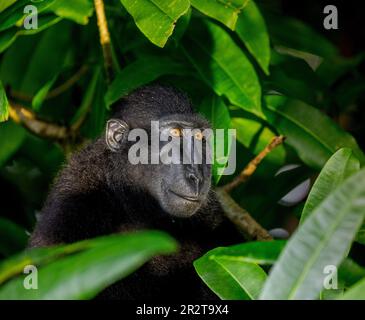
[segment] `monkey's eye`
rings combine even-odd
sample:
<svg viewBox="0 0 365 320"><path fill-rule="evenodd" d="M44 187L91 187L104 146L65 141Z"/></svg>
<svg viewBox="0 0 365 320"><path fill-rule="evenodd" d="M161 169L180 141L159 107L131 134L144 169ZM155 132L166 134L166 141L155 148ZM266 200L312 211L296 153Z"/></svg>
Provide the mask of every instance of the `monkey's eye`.
<svg viewBox="0 0 365 320"><path fill-rule="evenodd" d="M194 134L194 138L197 140L201 140L205 137L204 136L201 132L197 132Z"/></svg>
<svg viewBox="0 0 365 320"><path fill-rule="evenodd" d="M182 135L182 130L179 128L174 128L170 129L170 135L174 137L181 137Z"/></svg>

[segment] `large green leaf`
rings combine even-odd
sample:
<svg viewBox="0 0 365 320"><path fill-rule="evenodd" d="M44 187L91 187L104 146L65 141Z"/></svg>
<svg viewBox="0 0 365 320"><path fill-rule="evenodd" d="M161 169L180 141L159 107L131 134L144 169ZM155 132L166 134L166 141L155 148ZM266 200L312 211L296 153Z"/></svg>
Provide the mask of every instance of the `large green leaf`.
<svg viewBox="0 0 365 320"><path fill-rule="evenodd" d="M328 40L309 26L297 19L291 17L287 17L281 14L280 15L266 14L265 18L271 38L275 45L291 48L301 51L308 52L324 58L334 57L338 54L337 48Z"/></svg>
<svg viewBox="0 0 365 320"><path fill-rule="evenodd" d="M0 122L6 121L8 119L9 113L9 103L7 98L6 93L1 81L0 82Z"/></svg>
<svg viewBox="0 0 365 320"><path fill-rule="evenodd" d="M70 250L74 253L59 258L38 268L38 278L39 282L37 290L26 290L23 285L24 276L20 275L9 280L0 288L0 299L86 299L93 298L96 294L115 281L128 275L146 262L154 255L172 253L176 247L176 243L170 237L163 233L150 231L123 235L115 235L107 237L98 238L81 242L78 248L76 243L69 246L76 250ZM68 250L66 245L63 250ZM44 262L44 254L41 260Z"/></svg>
<svg viewBox="0 0 365 320"><path fill-rule="evenodd" d="M343 300L365 300L365 277L364 279L360 281L357 283L346 292L341 298Z"/></svg>
<svg viewBox="0 0 365 320"><path fill-rule="evenodd" d="M300 158L308 165L316 169L321 169L332 154L342 147L346 147L350 148L354 151L354 155L359 159L361 163L365 163L365 157L354 138L348 133L342 129L328 117L317 109L310 106L300 101L286 98L282 96L267 96L265 112L268 122L287 138L286 142L296 150Z"/></svg>
<svg viewBox="0 0 365 320"><path fill-rule="evenodd" d="M315 182L308 196L307 200L303 209L300 222L303 223L305 220L318 205L340 185L343 181L356 172L360 170L360 163L353 154L352 149L344 148L337 151L327 162Z"/></svg>
<svg viewBox="0 0 365 320"><path fill-rule="evenodd" d="M54 26L43 33L39 41L34 49L31 53L32 55L27 58L29 62L26 69L24 70L22 82L21 86L19 90L30 95L36 94L47 82L52 80L60 71L64 65L70 48L70 44L72 40L69 36L69 32L71 32L71 28L70 24L65 23L61 23Z"/></svg>
<svg viewBox="0 0 365 320"><path fill-rule="evenodd" d="M8 122L0 124L0 135L1 139L0 144L0 167L2 167L7 161L17 150L23 142L26 134L25 129L19 126L12 122L8 121Z"/></svg>
<svg viewBox="0 0 365 320"><path fill-rule="evenodd" d="M350 258L346 258L342 263L339 268L338 271L338 275L339 281L341 281L344 285L346 287L352 286L363 278L365 278L365 268L361 266L351 259Z"/></svg>
<svg viewBox="0 0 365 320"><path fill-rule="evenodd" d="M17 35L17 28L11 28L1 32L0 33L0 53L7 49L15 40Z"/></svg>
<svg viewBox="0 0 365 320"><path fill-rule="evenodd" d="M84 25L88 23L89 19L93 12L93 5L92 1L88 0L71 0L73 1L65 0L57 0L47 9L58 16L64 18L72 20L80 24Z"/></svg>
<svg viewBox="0 0 365 320"><path fill-rule="evenodd" d="M206 15L219 21L226 25L226 26L234 31L239 15L246 10L246 6L250 0L235 0L231 1L227 0L216 1L206 0L190 0L192 6Z"/></svg>
<svg viewBox="0 0 365 320"><path fill-rule="evenodd" d="M270 142L275 136L274 132L267 127L256 119L246 118L232 118L232 127L236 129L237 136L237 140L244 146L252 151L256 155L262 151ZM284 165L286 156L285 148L281 145L276 148L270 152L267 156L264 161L267 161L279 166Z"/></svg>
<svg viewBox="0 0 365 320"><path fill-rule="evenodd" d="M168 39L171 35L178 19L188 11L190 4L188 0L173 0L169 1L161 0L120 0L125 8L133 18L137 26L141 31L151 42L160 47L164 47Z"/></svg>
<svg viewBox="0 0 365 320"><path fill-rule="evenodd" d="M233 299L238 300L257 299L267 275L258 264L267 265L274 263L285 245L285 241L273 241L271 242L250 242L229 247L220 247L210 251L194 262L194 266L198 274L211 290L217 294L222 299Z"/></svg>
<svg viewBox="0 0 365 320"><path fill-rule="evenodd" d="M304 60L277 53L276 51L272 51L272 64L270 67L270 77L264 80L265 87L267 91L274 91L289 97L303 101L311 105L316 105L320 103L323 105L326 103L325 99L326 89L321 80L309 65Z"/></svg>
<svg viewBox="0 0 365 320"><path fill-rule="evenodd" d="M266 27L265 22L257 6L253 1L249 1L249 2L239 17L236 28L236 32L241 39L245 44L250 53L255 57L259 64L266 74L269 74L270 53L271 53L269 37Z"/></svg>
<svg viewBox="0 0 365 320"><path fill-rule="evenodd" d="M2 0L0 3L0 13L10 6L18 0Z"/></svg>
<svg viewBox="0 0 365 320"><path fill-rule="evenodd" d="M199 110L211 123L214 130L219 129L224 129L224 135L221 136L215 135L214 144L214 150L224 150L224 156L220 159L214 159L213 166L213 174L216 185L218 183L223 173L223 170L228 160L232 142L232 137L228 136L228 131L231 127L231 120L229 112L227 107L222 98L213 93L205 99L200 105Z"/></svg>
<svg viewBox="0 0 365 320"><path fill-rule="evenodd" d="M153 56L140 59L130 64L122 70L120 74L118 74L108 89L105 99L107 106L109 106L128 93L141 86L149 83L166 74L186 74L186 67L177 62L176 62L169 58L163 57L154 57Z"/></svg>
<svg viewBox="0 0 365 320"><path fill-rule="evenodd" d="M347 254L358 230L365 216L365 168L349 178L319 205L293 235L279 259L273 268L262 292L261 299L316 299L323 287L325 277L324 268L329 265L338 266Z"/></svg>
<svg viewBox="0 0 365 320"><path fill-rule="evenodd" d="M261 88L255 70L243 52L236 44L225 30L212 22L196 20L192 23L183 43L183 51L196 69L203 80L220 96L224 95L229 99L231 103L255 114L262 117L261 106Z"/></svg>

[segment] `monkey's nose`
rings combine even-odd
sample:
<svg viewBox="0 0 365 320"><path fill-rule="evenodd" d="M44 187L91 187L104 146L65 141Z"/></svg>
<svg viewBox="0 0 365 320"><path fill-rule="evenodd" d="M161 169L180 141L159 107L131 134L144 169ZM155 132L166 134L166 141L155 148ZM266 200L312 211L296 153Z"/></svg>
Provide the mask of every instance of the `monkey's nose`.
<svg viewBox="0 0 365 320"><path fill-rule="evenodd" d="M193 173L189 173L187 177L188 177L189 181L191 182L195 189L195 196L198 196L199 194L200 183L201 179L195 174Z"/></svg>

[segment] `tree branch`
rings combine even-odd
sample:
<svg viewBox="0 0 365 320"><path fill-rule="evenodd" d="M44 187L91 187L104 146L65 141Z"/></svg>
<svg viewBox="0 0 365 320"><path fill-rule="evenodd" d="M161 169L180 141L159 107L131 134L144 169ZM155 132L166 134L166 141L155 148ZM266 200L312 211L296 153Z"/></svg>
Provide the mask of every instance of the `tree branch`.
<svg viewBox="0 0 365 320"><path fill-rule="evenodd" d="M259 224L252 217L247 211L238 205L224 189L220 188L216 190L216 194L225 214L237 227L243 234L247 240L273 240L272 236Z"/></svg>
<svg viewBox="0 0 365 320"><path fill-rule="evenodd" d="M112 81L113 75L113 63L111 43L105 12L104 4L103 0L94 0L95 9L96 13L100 39L100 43L102 47L104 59L104 65L106 72L108 82Z"/></svg>
<svg viewBox="0 0 365 320"><path fill-rule="evenodd" d="M241 173L231 182L222 187L217 189L216 193L225 214L236 226L248 240L273 240L273 239L269 232L260 225L247 211L237 204L229 194L232 190L249 179L254 173L261 162L273 149L282 144L285 139L285 136L275 136L272 140L253 160L251 160Z"/></svg>
<svg viewBox="0 0 365 320"><path fill-rule="evenodd" d="M12 102L10 103L9 114L10 118L15 122L23 126L27 129L34 134L43 138L59 141L63 141L68 139L73 136L74 136L74 132L70 128L51 123L41 120L37 118L35 113L27 108L16 103Z"/></svg>
<svg viewBox="0 0 365 320"><path fill-rule="evenodd" d="M223 187L224 190L228 193L241 184L247 181L253 174L256 170L258 166L261 162L273 149L282 144L286 137L282 136L275 136L271 141L253 160L251 160L241 173L232 181L224 186Z"/></svg>

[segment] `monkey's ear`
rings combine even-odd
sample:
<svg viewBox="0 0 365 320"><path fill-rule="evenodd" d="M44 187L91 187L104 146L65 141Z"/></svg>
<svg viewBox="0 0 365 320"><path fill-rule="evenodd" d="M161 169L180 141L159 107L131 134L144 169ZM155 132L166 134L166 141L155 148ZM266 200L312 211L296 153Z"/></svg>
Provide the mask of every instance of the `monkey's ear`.
<svg viewBox="0 0 365 320"><path fill-rule="evenodd" d="M124 121L119 119L111 119L107 121L106 130L106 136L105 134L106 143L111 151L115 152L119 150L122 146L122 142L126 140L127 136L128 136L129 128L128 124Z"/></svg>

